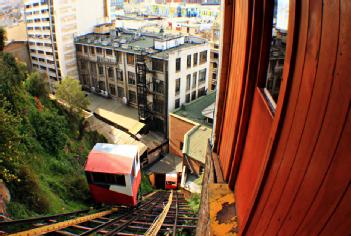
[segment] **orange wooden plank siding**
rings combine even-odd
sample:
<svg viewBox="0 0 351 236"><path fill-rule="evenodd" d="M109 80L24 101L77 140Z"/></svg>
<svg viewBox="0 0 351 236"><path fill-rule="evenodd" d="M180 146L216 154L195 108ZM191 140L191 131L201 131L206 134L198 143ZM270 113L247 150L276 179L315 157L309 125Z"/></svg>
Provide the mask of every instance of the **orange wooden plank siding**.
<svg viewBox="0 0 351 236"><path fill-rule="evenodd" d="M275 114L271 113L261 91L262 69L266 59L264 49L266 44L262 38L258 24L267 18L270 1L236 0L232 9L234 18L225 18L225 26L230 27L234 23L229 72L229 76L221 78L219 100L225 102L218 108L224 112L217 115L216 138L216 148L226 181L232 183L235 194L239 226L239 235L350 235L351 209L350 188L351 172L348 170L351 164L351 2L347 0L309 0L291 1L288 37L286 59L281 90ZM267 34L267 29L262 29L263 35Z"/></svg>

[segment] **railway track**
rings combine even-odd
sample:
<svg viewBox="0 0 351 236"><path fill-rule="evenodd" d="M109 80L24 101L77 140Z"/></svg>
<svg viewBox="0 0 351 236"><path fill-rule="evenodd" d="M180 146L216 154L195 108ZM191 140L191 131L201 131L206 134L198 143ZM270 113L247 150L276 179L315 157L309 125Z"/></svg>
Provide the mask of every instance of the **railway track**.
<svg viewBox="0 0 351 236"><path fill-rule="evenodd" d="M27 230L15 233L12 235L23 235L27 236L44 234L51 235L81 236L88 235L143 235L152 228L152 234L147 235L167 234L170 235L176 235L181 232L187 232L187 235L195 235L197 220L197 215L192 212L183 196L180 192L163 191L159 191L143 199L136 207L130 208L122 206L92 214L86 212L79 212L80 216L83 213L85 215L71 218L74 214L69 215L70 219L62 221L58 221L59 217L52 219L48 216L43 226L36 223L35 227Z"/></svg>

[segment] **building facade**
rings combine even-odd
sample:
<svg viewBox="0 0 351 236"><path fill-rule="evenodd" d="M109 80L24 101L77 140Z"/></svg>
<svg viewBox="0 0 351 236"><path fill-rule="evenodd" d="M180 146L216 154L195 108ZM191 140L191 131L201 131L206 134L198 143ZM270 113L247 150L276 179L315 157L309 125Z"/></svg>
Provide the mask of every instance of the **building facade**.
<svg viewBox="0 0 351 236"><path fill-rule="evenodd" d="M56 81L60 80L66 76L70 76L74 78L78 78L75 53L74 40L74 35L91 32L94 25L104 21L108 16L107 1L83 0L70 0L66 1L58 0L25 0L25 9L26 27L28 38L30 54L33 69L36 69L47 73L50 82Z"/></svg>
<svg viewBox="0 0 351 236"><path fill-rule="evenodd" d="M124 30L116 32L113 26L109 33L96 29L94 33L77 37L75 41L77 54L77 61L80 81L85 89L105 96L120 100L138 109L140 120L150 124L151 128L162 132L167 135L168 112L207 93L209 58L209 47L206 40L194 37L190 37L145 33Z"/></svg>

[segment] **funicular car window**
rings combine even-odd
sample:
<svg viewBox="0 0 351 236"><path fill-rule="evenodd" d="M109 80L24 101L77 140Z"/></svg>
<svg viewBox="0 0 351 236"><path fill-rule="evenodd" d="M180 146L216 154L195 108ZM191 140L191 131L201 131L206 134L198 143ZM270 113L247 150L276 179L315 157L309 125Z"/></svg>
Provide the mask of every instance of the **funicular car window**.
<svg viewBox="0 0 351 236"><path fill-rule="evenodd" d="M92 177L92 182L98 184L106 184L117 185L126 186L126 184L124 175L111 174L101 173L91 173Z"/></svg>

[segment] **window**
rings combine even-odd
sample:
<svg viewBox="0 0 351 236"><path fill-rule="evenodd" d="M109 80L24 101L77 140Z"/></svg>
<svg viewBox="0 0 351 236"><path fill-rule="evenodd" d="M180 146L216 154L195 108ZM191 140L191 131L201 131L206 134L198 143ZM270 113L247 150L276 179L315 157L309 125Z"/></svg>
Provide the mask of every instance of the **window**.
<svg viewBox="0 0 351 236"><path fill-rule="evenodd" d="M183 148L184 143L182 142L180 142L180 150L184 149Z"/></svg>
<svg viewBox="0 0 351 236"><path fill-rule="evenodd" d="M163 60L157 59L152 59L152 70L159 71L163 72Z"/></svg>
<svg viewBox="0 0 351 236"><path fill-rule="evenodd" d="M135 74L132 72L128 71L128 84L135 85L136 83L135 78Z"/></svg>
<svg viewBox="0 0 351 236"><path fill-rule="evenodd" d="M124 93L124 89L123 88L118 86L117 88L118 96L119 97L121 98L125 96Z"/></svg>
<svg viewBox="0 0 351 236"><path fill-rule="evenodd" d="M195 88L196 86L197 76L197 72L194 72L193 75L193 79L192 88Z"/></svg>
<svg viewBox="0 0 351 236"><path fill-rule="evenodd" d="M88 53L88 47L87 46L83 46L84 53Z"/></svg>
<svg viewBox="0 0 351 236"><path fill-rule="evenodd" d="M136 92L130 90L128 91L129 101L131 103L136 103Z"/></svg>
<svg viewBox="0 0 351 236"><path fill-rule="evenodd" d="M164 81L159 80L155 78L153 78L153 88L154 92L161 93L159 94L164 94Z"/></svg>
<svg viewBox="0 0 351 236"><path fill-rule="evenodd" d="M190 68L191 66L191 55L187 55L187 68Z"/></svg>
<svg viewBox="0 0 351 236"><path fill-rule="evenodd" d="M119 81L123 81L123 74L121 70L116 69L116 74L118 82Z"/></svg>
<svg viewBox="0 0 351 236"><path fill-rule="evenodd" d="M112 56L112 50L110 49L106 49L106 55Z"/></svg>
<svg viewBox="0 0 351 236"><path fill-rule="evenodd" d="M98 81L98 87L100 90L104 90L105 91L106 90L105 83L104 81Z"/></svg>
<svg viewBox="0 0 351 236"><path fill-rule="evenodd" d="M199 64L202 64L207 62L207 50L205 51L200 52L200 60Z"/></svg>
<svg viewBox="0 0 351 236"><path fill-rule="evenodd" d="M193 57L193 64L195 67L198 63L198 53L195 53Z"/></svg>
<svg viewBox="0 0 351 236"><path fill-rule="evenodd" d="M99 75L104 75L104 68L102 66L98 66Z"/></svg>
<svg viewBox="0 0 351 236"><path fill-rule="evenodd" d="M199 84L203 84L206 80L206 73L207 69L206 68L199 71Z"/></svg>
<svg viewBox="0 0 351 236"><path fill-rule="evenodd" d="M215 81L217 80L217 73L212 73L212 80Z"/></svg>
<svg viewBox="0 0 351 236"><path fill-rule="evenodd" d="M102 54L102 48L96 48L97 54Z"/></svg>
<svg viewBox="0 0 351 236"><path fill-rule="evenodd" d="M191 74L188 74L186 78L186 90L189 90L190 89L191 81Z"/></svg>
<svg viewBox="0 0 351 236"><path fill-rule="evenodd" d="M114 76L114 71L112 67L108 67L108 77L113 78Z"/></svg>
<svg viewBox="0 0 351 236"><path fill-rule="evenodd" d="M95 53L95 48L94 47L90 47L90 52L93 56Z"/></svg>
<svg viewBox="0 0 351 236"><path fill-rule="evenodd" d="M134 55L129 53L127 53L127 64L132 65L134 65Z"/></svg>
<svg viewBox="0 0 351 236"><path fill-rule="evenodd" d="M217 53L213 53L213 57L214 59L218 59L219 58L219 54Z"/></svg>
<svg viewBox="0 0 351 236"><path fill-rule="evenodd" d="M196 91L193 91L192 93L191 100L195 100L196 98Z"/></svg>
<svg viewBox="0 0 351 236"><path fill-rule="evenodd" d="M87 172L87 176L88 182L94 183L97 184L104 184L117 185L126 186L125 177L124 175L108 174L104 173L92 172Z"/></svg>
<svg viewBox="0 0 351 236"><path fill-rule="evenodd" d="M116 92L115 85L111 84L109 84L110 92L112 95L116 95Z"/></svg>
<svg viewBox="0 0 351 236"><path fill-rule="evenodd" d="M179 108L180 106L180 99L176 99L175 102L175 108Z"/></svg>
<svg viewBox="0 0 351 236"><path fill-rule="evenodd" d="M81 68L81 70L85 70L86 69L86 65L84 61L83 60L80 64Z"/></svg>
<svg viewBox="0 0 351 236"><path fill-rule="evenodd" d="M190 93L188 94L186 94L186 103L189 103L190 101Z"/></svg>
<svg viewBox="0 0 351 236"><path fill-rule="evenodd" d="M159 113L163 113L164 109L164 101L161 97L161 96L156 95L155 97L154 95L153 102L153 109L154 111Z"/></svg>
<svg viewBox="0 0 351 236"><path fill-rule="evenodd" d="M200 97L206 95L206 92L205 87L203 87L199 89L198 92L198 97Z"/></svg>
<svg viewBox="0 0 351 236"><path fill-rule="evenodd" d="M181 58L177 58L176 61L176 72L180 71L181 69Z"/></svg>
<svg viewBox="0 0 351 236"><path fill-rule="evenodd" d="M117 51L115 51L115 55L117 62L120 62L121 60L121 52Z"/></svg>
<svg viewBox="0 0 351 236"><path fill-rule="evenodd" d="M264 92L272 107L275 109L279 94L283 72L284 62L286 50L286 42L288 29L287 20L288 15L284 15L289 12L285 8L289 6L288 4L286 5L279 3L279 4L275 1L273 13L272 33L272 37L270 45L269 55L269 59L266 78L264 84ZM283 15L285 17L279 17Z"/></svg>
<svg viewBox="0 0 351 236"><path fill-rule="evenodd" d="M218 66L216 62L213 63L213 68L218 68Z"/></svg>
<svg viewBox="0 0 351 236"><path fill-rule="evenodd" d="M180 78L176 79L176 84L175 91L176 95L178 95L180 91Z"/></svg>

